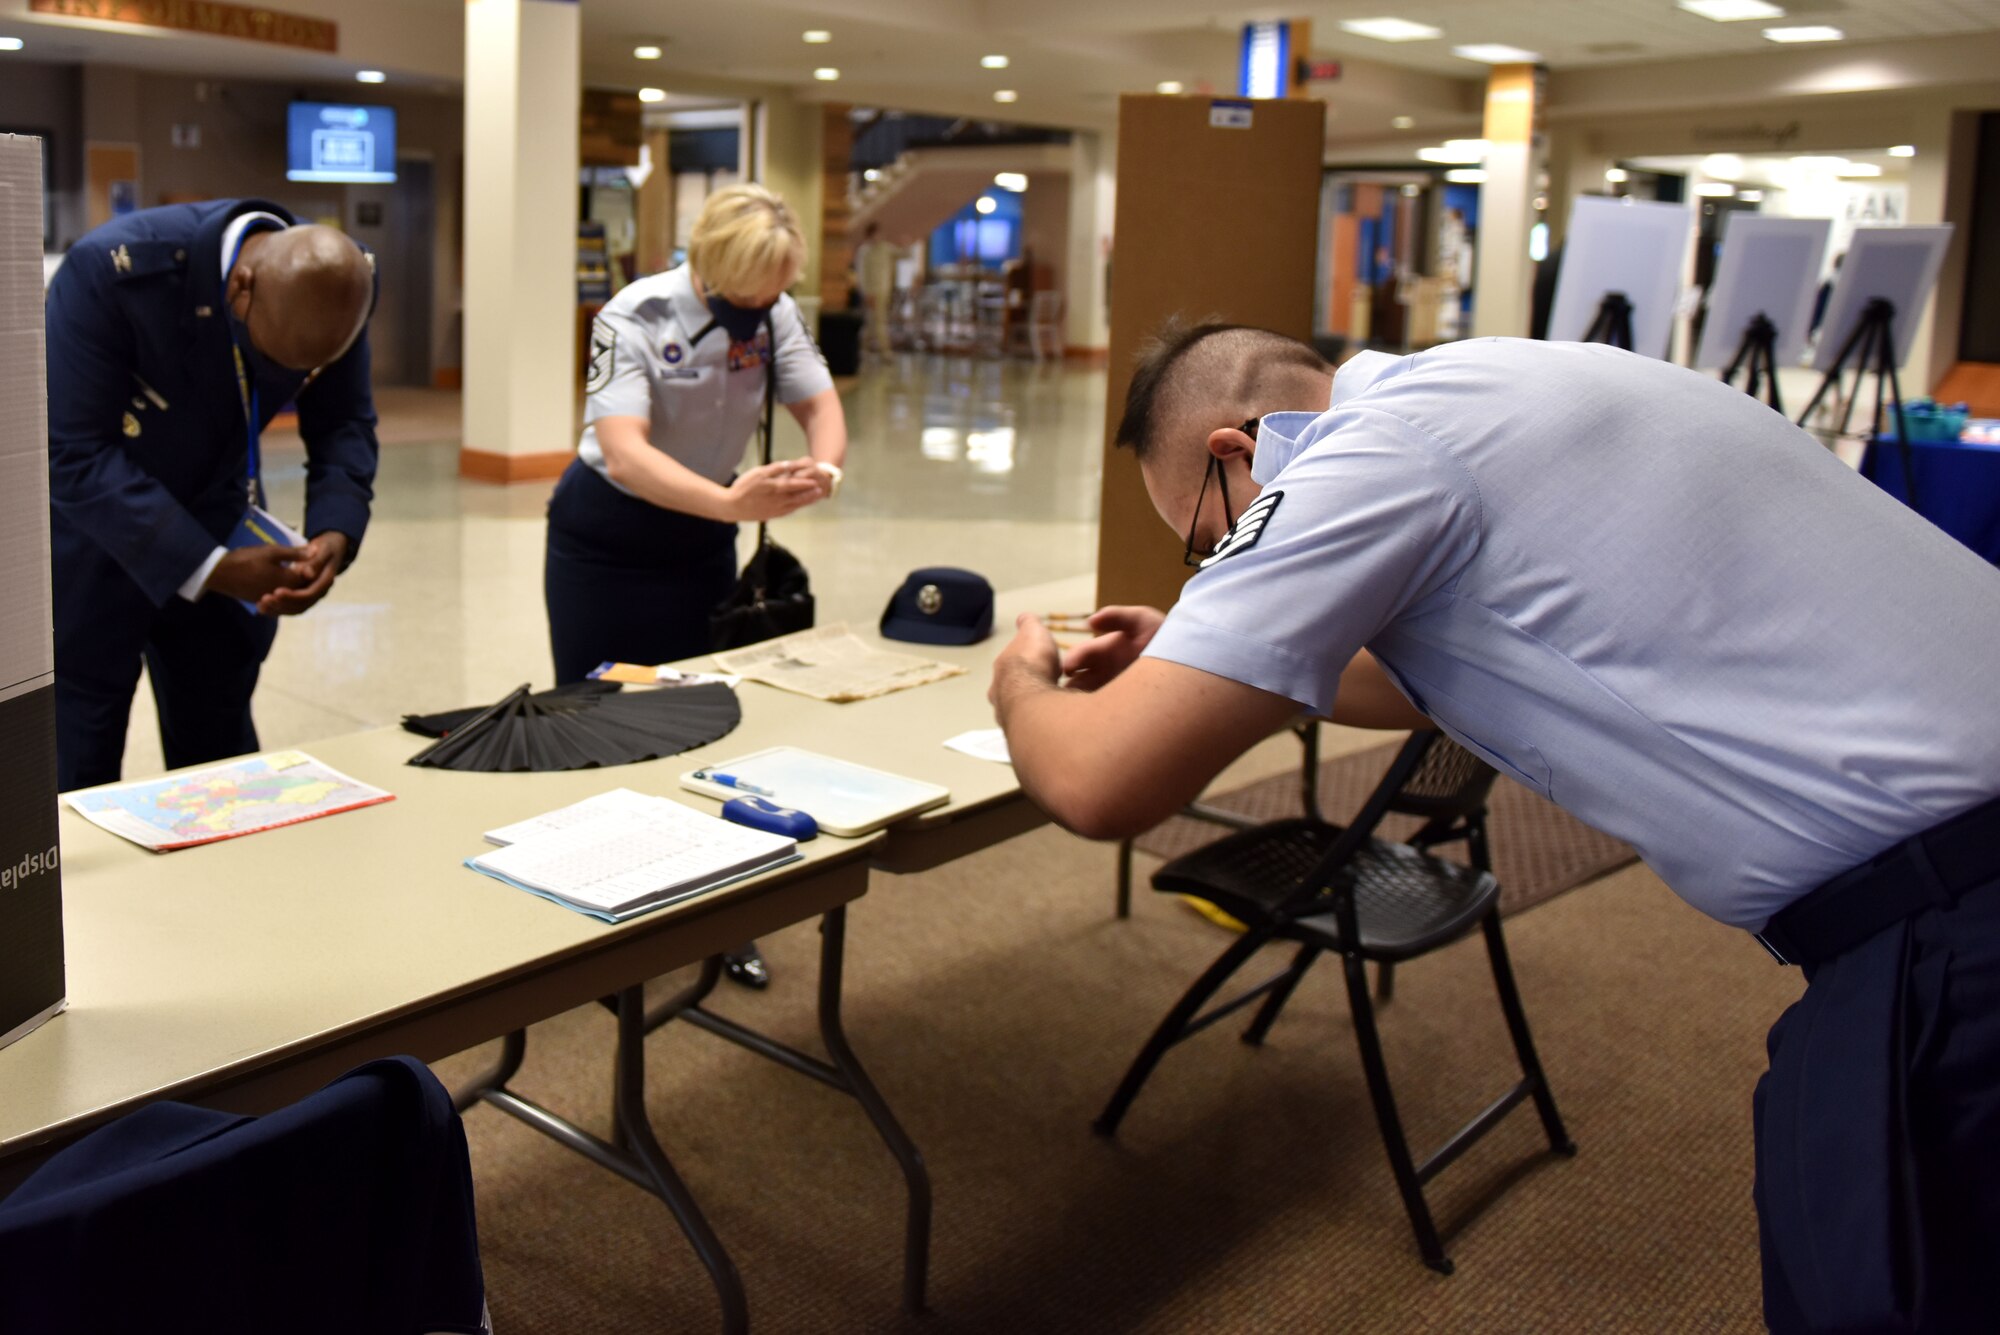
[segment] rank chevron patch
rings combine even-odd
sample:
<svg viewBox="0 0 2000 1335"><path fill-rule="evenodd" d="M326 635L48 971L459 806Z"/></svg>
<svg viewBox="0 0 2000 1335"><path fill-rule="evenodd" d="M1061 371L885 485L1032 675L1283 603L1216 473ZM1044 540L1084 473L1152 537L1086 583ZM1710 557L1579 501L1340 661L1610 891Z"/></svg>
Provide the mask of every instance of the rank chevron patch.
<svg viewBox="0 0 2000 1335"><path fill-rule="evenodd" d="M1247 550L1256 544L1283 496L1283 491L1266 491L1248 508L1242 513L1211 555L1200 563L1199 569L1205 569L1226 558Z"/></svg>

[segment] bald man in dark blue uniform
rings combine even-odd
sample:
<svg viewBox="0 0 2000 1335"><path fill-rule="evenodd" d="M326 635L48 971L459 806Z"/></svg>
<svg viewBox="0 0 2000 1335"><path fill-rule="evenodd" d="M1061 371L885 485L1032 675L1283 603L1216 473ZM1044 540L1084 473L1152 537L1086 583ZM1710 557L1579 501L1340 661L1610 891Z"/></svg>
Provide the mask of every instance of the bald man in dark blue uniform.
<svg viewBox="0 0 2000 1335"><path fill-rule="evenodd" d="M308 611L354 558L367 525L378 452L365 327L373 302L373 263L337 229L300 225L277 205L245 200L162 207L122 217L86 235L71 250L47 292L47 339L59 781L64 791L118 779L131 700L143 660L151 677L167 766L187 766L257 749L249 702L280 617ZM294 401L308 456L305 522L296 542L263 521L258 432Z"/></svg>

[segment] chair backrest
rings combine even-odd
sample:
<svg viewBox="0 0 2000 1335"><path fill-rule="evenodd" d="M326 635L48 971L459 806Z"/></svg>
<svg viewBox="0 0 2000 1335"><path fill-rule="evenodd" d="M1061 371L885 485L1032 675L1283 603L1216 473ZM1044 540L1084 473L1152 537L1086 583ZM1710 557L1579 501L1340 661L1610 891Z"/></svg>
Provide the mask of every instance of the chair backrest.
<svg viewBox="0 0 2000 1335"><path fill-rule="evenodd" d="M1414 733L1398 754L1398 763L1411 756L1415 765L1395 783L1384 811L1423 817L1433 826L1458 823L1483 812L1498 772L1440 731ZM1398 776L1394 763L1380 786L1387 789Z"/></svg>
<svg viewBox="0 0 2000 1335"><path fill-rule="evenodd" d="M216 1333L478 1329L484 1302L470 1168L463 1131L447 1090L414 1058L392 1058L365 1064L308 1098L262 1117L247 1117L174 1103L150 1104L60 1150L0 1204L0 1330L52 1333L198 1329ZM199 1312L199 1327L181 1319Z"/></svg>
<svg viewBox="0 0 2000 1335"><path fill-rule="evenodd" d="M1474 864L1483 866L1483 814L1496 771L1439 731L1412 732L1359 812L1304 882L1290 907L1323 906L1322 890L1340 886L1339 870L1365 846L1386 814L1397 813L1422 817L1427 824L1407 841L1418 848L1463 837L1474 840ZM1349 897L1340 893L1337 912L1351 913Z"/></svg>

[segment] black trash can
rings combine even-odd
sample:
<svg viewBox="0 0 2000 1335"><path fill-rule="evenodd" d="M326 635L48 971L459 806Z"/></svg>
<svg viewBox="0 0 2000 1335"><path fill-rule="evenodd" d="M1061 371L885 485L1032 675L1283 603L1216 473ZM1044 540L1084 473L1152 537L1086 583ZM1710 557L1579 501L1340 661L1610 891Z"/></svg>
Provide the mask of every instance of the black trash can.
<svg viewBox="0 0 2000 1335"><path fill-rule="evenodd" d="M822 311L819 317L818 342L830 372L836 376L855 376L860 371L863 317L860 312L847 310Z"/></svg>

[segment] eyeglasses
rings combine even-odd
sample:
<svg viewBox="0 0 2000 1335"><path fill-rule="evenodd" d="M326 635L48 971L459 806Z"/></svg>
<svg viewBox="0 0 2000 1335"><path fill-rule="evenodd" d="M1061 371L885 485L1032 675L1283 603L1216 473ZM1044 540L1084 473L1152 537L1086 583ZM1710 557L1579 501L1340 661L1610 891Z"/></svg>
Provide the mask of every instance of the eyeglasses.
<svg viewBox="0 0 2000 1335"><path fill-rule="evenodd" d="M1221 497L1225 515L1225 534L1233 527L1235 520L1226 487L1226 476L1219 458L1211 453L1190 523L1184 551L1184 566L1199 567L1214 554L1214 548L1196 549L1195 536L1210 479L1214 478ZM1253 417L1242 424L1238 429L1255 441L1261 422L1261 417Z"/></svg>

